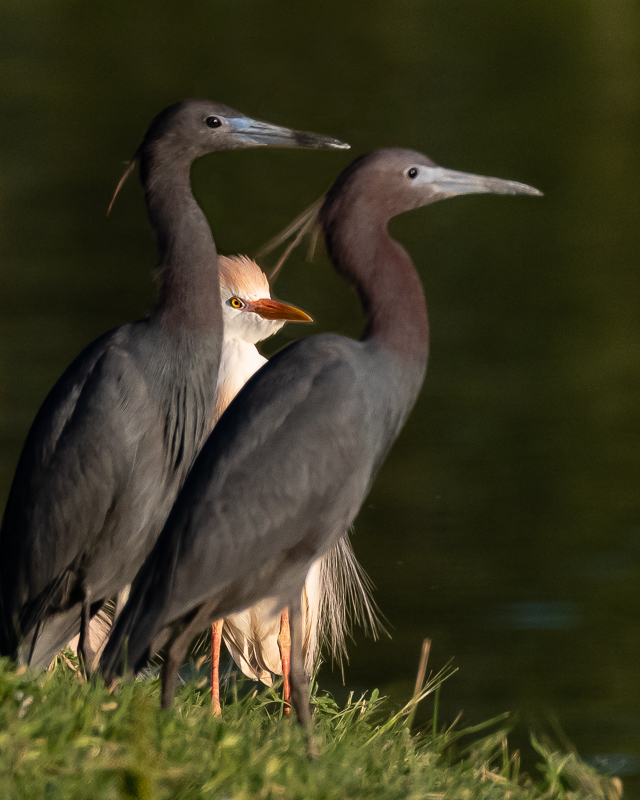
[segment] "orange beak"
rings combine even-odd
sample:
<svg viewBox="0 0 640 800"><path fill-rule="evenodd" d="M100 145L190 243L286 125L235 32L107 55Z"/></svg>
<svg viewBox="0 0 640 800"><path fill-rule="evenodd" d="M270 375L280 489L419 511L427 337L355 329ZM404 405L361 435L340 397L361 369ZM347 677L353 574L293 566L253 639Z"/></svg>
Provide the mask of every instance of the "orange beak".
<svg viewBox="0 0 640 800"><path fill-rule="evenodd" d="M312 318L307 314L298 308L273 300L264 298L247 304L249 310L254 312L266 319L289 321L308 322L313 322Z"/></svg>

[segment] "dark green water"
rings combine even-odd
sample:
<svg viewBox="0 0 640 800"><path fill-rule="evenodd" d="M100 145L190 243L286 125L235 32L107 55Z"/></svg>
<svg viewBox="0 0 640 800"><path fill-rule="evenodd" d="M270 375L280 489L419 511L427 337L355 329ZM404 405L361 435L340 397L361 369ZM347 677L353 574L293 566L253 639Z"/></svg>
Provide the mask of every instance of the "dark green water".
<svg viewBox="0 0 640 800"><path fill-rule="evenodd" d="M380 688L402 701L411 691L423 636L433 638L431 665L435 670L452 658L459 671L443 691L443 718L451 721L460 709L469 724L506 710L519 712L519 742L529 726L549 731L555 719L584 756L602 758L624 776L640 772L640 275L640 147L640 8L634 0L476 0L296 3L273 0L84 3L79 0L4 0L0 14L0 495L5 498L25 434L49 387L81 348L106 329L143 315L153 302L154 244L136 182L128 184L109 219L104 215L112 190L151 117L167 103L191 95L209 96L263 119L336 136L352 143L352 153L260 151L216 155L196 165L193 182L222 252L253 252L323 192L352 157L382 145L421 149L444 166L528 182L545 191L545 198L465 197L395 219L391 229L411 253L425 283L432 324L432 356L424 392L357 522L353 546L378 588L376 598L392 625L393 639L374 644L357 635L345 681L348 689ZM321 255L309 266L294 258L278 281L276 293L313 313L319 331L360 332L358 305ZM268 352L299 333L291 325ZM337 687L337 678L325 669L323 683Z"/></svg>

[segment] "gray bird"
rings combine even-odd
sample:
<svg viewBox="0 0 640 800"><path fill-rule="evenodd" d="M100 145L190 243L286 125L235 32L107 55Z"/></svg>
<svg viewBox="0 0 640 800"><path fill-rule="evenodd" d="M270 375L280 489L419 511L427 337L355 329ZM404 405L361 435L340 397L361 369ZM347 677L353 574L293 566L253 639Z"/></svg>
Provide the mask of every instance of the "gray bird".
<svg viewBox="0 0 640 800"><path fill-rule="evenodd" d="M94 660L89 638L90 619L106 601L130 583L153 545L202 444L210 432L215 411L216 379L222 343L222 323L216 249L207 220L191 193L190 171L193 160L215 151L259 146L347 148L334 139L258 122L226 106L206 100L188 100L168 107L153 120L136 155L150 220L158 238L160 297L149 317L108 332L86 348L59 379L42 406L29 433L16 472L0 532L0 653L43 669L70 638L80 631L80 649L88 669Z"/></svg>
<svg viewBox="0 0 640 800"><path fill-rule="evenodd" d="M312 562L333 547L353 521L386 454L404 424L423 383L429 348L428 316L421 281L405 249L388 235L387 224L393 216L447 197L468 193L541 194L524 184L441 169L418 151L382 149L353 162L336 180L318 213L329 254L339 274L357 290L367 319L364 334L359 341L332 334L307 337L281 350L249 381L230 404L199 455L152 552L135 580L130 597L103 655L103 671L108 680L122 670L125 641L127 665L138 671L161 641L168 642L162 675L162 706L171 705L179 668L192 638L213 621L268 599L273 616L290 607L292 700L300 722L310 734L311 721L302 651L301 591Z"/></svg>

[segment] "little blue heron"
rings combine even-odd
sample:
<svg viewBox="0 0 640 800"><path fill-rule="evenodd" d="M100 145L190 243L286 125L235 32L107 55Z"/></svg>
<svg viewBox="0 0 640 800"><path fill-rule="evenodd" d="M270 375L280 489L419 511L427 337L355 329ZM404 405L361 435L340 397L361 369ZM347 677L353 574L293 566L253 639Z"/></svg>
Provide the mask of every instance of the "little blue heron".
<svg viewBox="0 0 640 800"><path fill-rule="evenodd" d="M359 341L332 334L307 337L281 350L248 382L228 408L200 453L150 556L139 573L103 656L103 672L108 679L123 668L123 647L127 641L127 664L139 671L160 641L168 641L162 676L162 706L172 703L179 668L192 638L214 620L268 599L272 614L287 606L290 610L292 700L300 723L307 730L310 753L313 749L308 692L302 654L301 593L310 565L338 541L355 517L388 450L399 433L421 389L427 364L430 331L421 281L406 250L388 235L387 224L394 215L452 196L472 193L541 194L525 184L457 172L438 167L424 155L410 150L387 149L360 158L342 172L327 195L318 214L329 254L339 274L357 290L366 316L365 332Z"/></svg>
<svg viewBox="0 0 640 800"><path fill-rule="evenodd" d="M279 331L287 321L312 321L308 315L296 308L271 300L267 277L253 260L240 256L218 256L224 330L223 346L217 382L217 419L251 376L267 362L254 345ZM349 616L363 622L374 633L378 620L370 598L369 582L355 558L347 534L335 546L313 564L308 572L301 598L302 607L305 666L308 676L312 671L322 638L326 639L333 656L339 658L344 651ZM220 713L219 688L219 664L220 646L222 638L236 663L247 677L271 685L273 675L283 674L285 704L289 704L289 660L290 644L288 614L286 610L274 618L269 603L263 602L213 623L211 641L211 677L212 711Z"/></svg>
<svg viewBox="0 0 640 800"><path fill-rule="evenodd" d="M216 249L207 220L191 193L190 171L193 160L215 151L258 146L347 148L336 140L256 121L222 104L194 98L168 107L153 120L136 155L150 220L158 238L160 291L158 303L146 319L109 331L84 350L60 378L44 402L29 433L15 474L0 533L0 652L42 669L74 634L80 631L80 650L87 669L94 662L89 639L89 621L105 601L130 583L155 541L202 444L210 432L215 408L215 382L223 337Z"/></svg>

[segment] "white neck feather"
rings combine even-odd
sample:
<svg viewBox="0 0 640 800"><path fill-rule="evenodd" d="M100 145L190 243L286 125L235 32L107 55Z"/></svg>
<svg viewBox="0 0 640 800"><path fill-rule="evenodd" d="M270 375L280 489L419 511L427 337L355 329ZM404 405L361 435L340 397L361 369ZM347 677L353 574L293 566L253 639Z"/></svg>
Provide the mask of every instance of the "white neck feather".
<svg viewBox="0 0 640 800"><path fill-rule="evenodd" d="M267 360L258 351L255 345L238 338L225 338L223 344L217 383L217 408L216 421L236 395L253 374L265 364Z"/></svg>

